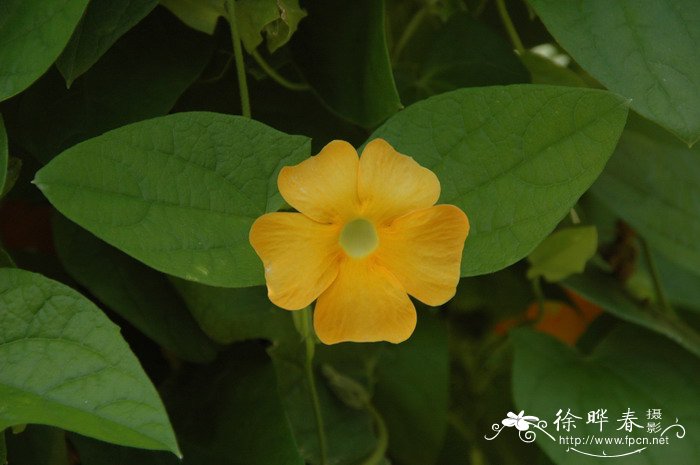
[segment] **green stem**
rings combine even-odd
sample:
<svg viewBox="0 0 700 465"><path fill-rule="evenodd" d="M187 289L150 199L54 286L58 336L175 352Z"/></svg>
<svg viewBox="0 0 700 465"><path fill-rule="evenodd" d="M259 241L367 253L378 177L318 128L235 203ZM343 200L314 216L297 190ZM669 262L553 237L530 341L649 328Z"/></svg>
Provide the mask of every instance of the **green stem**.
<svg viewBox="0 0 700 465"><path fill-rule="evenodd" d="M422 8L411 19L404 30L392 52L392 62L396 64L400 55L423 21L428 13L428 8Z"/></svg>
<svg viewBox="0 0 700 465"><path fill-rule="evenodd" d="M496 0L497 5L500 16L512 43L515 48L519 53L523 53L525 49L521 40L507 10L504 0Z"/></svg>
<svg viewBox="0 0 700 465"><path fill-rule="evenodd" d="M574 207L573 206L570 210L570 217L573 224L576 225L580 224L581 222L580 218Z"/></svg>
<svg viewBox="0 0 700 465"><path fill-rule="evenodd" d="M647 241L639 236L639 241L641 245L643 253L647 262L653 283L658 303L661 307L669 316L676 317L675 312L667 299L661 283L660 275L655 261L653 257Z"/></svg>
<svg viewBox="0 0 700 465"><path fill-rule="evenodd" d="M377 465L381 463L385 456L388 445L388 431L385 423L382 417L376 409L371 403L367 403L366 408L373 418L377 429L377 444L371 455L364 460L361 465Z"/></svg>
<svg viewBox="0 0 700 465"><path fill-rule="evenodd" d="M321 465L328 465L327 444L324 425L316 383L313 365L313 360L315 352L315 345L312 318L312 313L309 306L299 312L303 312L304 326L304 334L306 350L306 357L305 370L315 417L319 443Z"/></svg>
<svg viewBox="0 0 700 465"><path fill-rule="evenodd" d="M257 50L254 50L251 54L258 64L266 73L271 78L279 84L284 87L294 91L305 91L310 89L310 86L306 83L296 83L288 80L282 76L272 67L267 63Z"/></svg>
<svg viewBox="0 0 700 465"><path fill-rule="evenodd" d="M243 54L236 17L235 6L236 0L226 0L225 5L228 15L228 21L230 26L232 42L236 66L242 112L243 117L251 118L251 113L249 95Z"/></svg>

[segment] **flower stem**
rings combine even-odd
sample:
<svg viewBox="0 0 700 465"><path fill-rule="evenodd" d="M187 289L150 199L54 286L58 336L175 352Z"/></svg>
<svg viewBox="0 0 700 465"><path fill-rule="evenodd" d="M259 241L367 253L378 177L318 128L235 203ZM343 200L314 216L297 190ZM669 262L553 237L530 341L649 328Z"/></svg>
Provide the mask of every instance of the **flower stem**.
<svg viewBox="0 0 700 465"><path fill-rule="evenodd" d="M272 67L267 63L257 50L254 50L251 54L258 64L269 77L285 88L295 91L305 91L310 89L310 86L306 83L297 83L288 80L281 75Z"/></svg>
<svg viewBox="0 0 700 465"><path fill-rule="evenodd" d="M653 283L658 303L668 316L676 317L675 312L667 299L661 283L660 275L647 241L643 238L639 236L639 241L649 269Z"/></svg>
<svg viewBox="0 0 700 465"><path fill-rule="evenodd" d="M523 53L525 49L521 40L507 10L504 0L496 0L498 10L505 28L515 49L519 53Z"/></svg>
<svg viewBox="0 0 700 465"><path fill-rule="evenodd" d="M236 17L235 6L236 0L226 0L225 7L228 14L228 20L230 27L233 48L236 66L242 112L243 117L251 118L250 102L243 54Z"/></svg>
<svg viewBox="0 0 700 465"><path fill-rule="evenodd" d="M321 465L328 465L327 444L324 425L316 383L313 365L313 360L315 352L315 346L311 307L307 307L299 312L303 312L303 336L305 340L306 355L305 364L305 370L315 417L319 443Z"/></svg>

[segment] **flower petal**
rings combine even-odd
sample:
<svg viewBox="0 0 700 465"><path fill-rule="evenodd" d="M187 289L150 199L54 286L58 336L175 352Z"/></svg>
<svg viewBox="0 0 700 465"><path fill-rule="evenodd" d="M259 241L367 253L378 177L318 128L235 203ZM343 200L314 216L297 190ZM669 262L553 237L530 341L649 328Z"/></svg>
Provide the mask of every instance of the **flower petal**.
<svg viewBox="0 0 700 465"><path fill-rule="evenodd" d="M507 418L502 420L502 424L507 427L512 427L516 425L517 420L512 418Z"/></svg>
<svg viewBox="0 0 700 465"><path fill-rule="evenodd" d="M347 259L340 265L339 275L333 283L318 299L314 314L314 326L319 339L327 345L345 341L363 342L386 341L397 343L404 341L412 334L416 324L416 312L413 304L401 285L391 273L370 259L359 260Z"/></svg>
<svg viewBox="0 0 700 465"><path fill-rule="evenodd" d="M297 210L314 220L324 223L332 223L350 219L357 214L359 206L357 191L358 155L354 148L347 142L337 140L331 142L324 147L318 155L309 158L297 165L282 168L278 177L278 187L281 194L286 201Z"/></svg>
<svg viewBox="0 0 700 465"><path fill-rule="evenodd" d="M398 218L390 226L379 229L379 247L376 258L393 273L410 295L429 305L436 306L444 303L454 296L460 275L460 266L464 242L469 230L469 223L465 213L453 205L440 205L413 212Z"/></svg>
<svg viewBox="0 0 700 465"><path fill-rule="evenodd" d="M388 223L394 218L414 210L430 207L436 203L440 194L440 184L436 175L428 169L421 166L410 157L400 154L383 139L373 139L364 149L360 158L358 178L358 192L364 214L381 224Z"/></svg>
<svg viewBox="0 0 700 465"><path fill-rule="evenodd" d="M340 250L338 244L339 226L327 225L316 222L299 213L268 213L255 220L250 232L250 242L264 264L269 298L277 306L290 310L297 310L307 306L331 285L337 275L340 258Z"/></svg>

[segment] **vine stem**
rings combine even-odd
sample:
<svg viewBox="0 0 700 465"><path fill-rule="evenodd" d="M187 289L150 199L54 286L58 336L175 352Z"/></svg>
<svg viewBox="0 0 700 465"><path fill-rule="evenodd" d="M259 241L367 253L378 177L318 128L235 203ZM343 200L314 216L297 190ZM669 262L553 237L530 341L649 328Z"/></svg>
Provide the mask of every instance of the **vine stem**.
<svg viewBox="0 0 700 465"><path fill-rule="evenodd" d="M500 16L512 43L518 53L524 53L525 49L521 40L507 10L504 0L496 0L496 2Z"/></svg>
<svg viewBox="0 0 700 465"><path fill-rule="evenodd" d="M230 27L232 42L237 73L242 112L243 117L251 118L251 113L249 96L245 66L243 54L236 16L235 6L236 0L226 0L225 6L228 16L228 20Z"/></svg>
<svg viewBox="0 0 700 465"><path fill-rule="evenodd" d="M258 64L269 77L285 88L295 91L305 91L310 89L310 86L306 83L297 83L288 80L281 75L271 66L264 59L256 49L251 54L252 56Z"/></svg>
<svg viewBox="0 0 700 465"><path fill-rule="evenodd" d="M313 329L312 314L309 306L299 312L304 312L302 316L303 320L303 336L305 340L306 357L305 362L305 370L315 417L316 424L319 442L321 465L328 465L327 443L323 418L321 410L314 372L313 362L315 351L315 345Z"/></svg>
<svg viewBox="0 0 700 465"><path fill-rule="evenodd" d="M659 272L657 266L647 242L644 238L639 237L639 241L646 260L648 265L658 303L669 316L675 317L676 315L666 296L662 286Z"/></svg>

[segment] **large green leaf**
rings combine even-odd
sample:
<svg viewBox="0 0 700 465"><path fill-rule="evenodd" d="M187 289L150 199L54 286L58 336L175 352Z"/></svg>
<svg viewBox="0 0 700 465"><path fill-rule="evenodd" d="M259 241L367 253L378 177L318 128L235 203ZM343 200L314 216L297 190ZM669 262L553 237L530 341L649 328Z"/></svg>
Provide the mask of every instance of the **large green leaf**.
<svg viewBox="0 0 700 465"><path fill-rule="evenodd" d="M71 38L56 63L69 86L78 77L90 68L117 40L121 36L141 20L158 4L158 0L91 0L83 17L73 33Z"/></svg>
<svg viewBox="0 0 700 465"><path fill-rule="evenodd" d="M39 2L20 0L4 0L1 7L2 14L0 20L0 101L16 95L37 79L52 65L63 49L80 19L88 3L88 0L47 0Z"/></svg>
<svg viewBox="0 0 700 465"><path fill-rule="evenodd" d="M462 277L498 271L524 257L548 235L600 173L613 151L627 115L626 102L614 94L598 90L532 85L512 86L463 89L433 97L415 104L391 118L370 137L383 137L397 149L436 173L442 184L440 203L455 204L465 211L470 220L471 229L465 245L462 263Z"/></svg>
<svg viewBox="0 0 700 465"><path fill-rule="evenodd" d="M127 124L168 113L184 90L196 80L211 56L213 43L209 37L189 29L166 11L158 9L117 41L92 68L67 89L64 80L54 69L19 97L16 122L7 118L8 130L16 142L41 161L45 163L62 151L86 139Z"/></svg>
<svg viewBox="0 0 700 465"><path fill-rule="evenodd" d="M384 5L384 0L341 0L332 2L313 0L303 3L309 14L301 23L291 43L296 61L305 77L324 102L335 112L352 122L365 127L374 127L401 108L400 102L393 78L386 45Z"/></svg>
<svg viewBox="0 0 700 465"><path fill-rule="evenodd" d="M186 279L224 287L242 287L264 283L262 266L248 241L248 233L254 220L267 211L277 210L283 203L276 186L277 174L283 165L295 164L310 154L310 142L306 137L286 135L255 121L241 117L211 113L192 112L175 114L125 126L77 145L63 153L36 174L35 182L59 211L100 238L156 269Z"/></svg>
<svg viewBox="0 0 700 465"><path fill-rule="evenodd" d="M619 146L597 182L593 186L592 191L595 196L632 226L657 249L669 259L700 275L700 243L696 240L700 235L700 146L690 149L657 127L639 120L631 120L629 127L623 132Z"/></svg>
<svg viewBox="0 0 700 465"><path fill-rule="evenodd" d="M624 320L644 327L660 333L673 340L700 358L700 335L681 320L666 313L656 306L640 302L621 287L619 282L612 276L590 268L585 274L571 276L563 282L564 286L571 289L593 303L601 307L608 312Z"/></svg>
<svg viewBox="0 0 700 465"><path fill-rule="evenodd" d="M526 330L519 330L512 333L515 350L513 373L514 395L518 408L549 423L547 430L554 435L556 442L532 427L537 436L537 442L556 463L570 465L593 465L615 463L626 465L696 464L700 459L700 417L697 393L700 388L700 361L667 340L638 328L624 326L610 334L590 355L585 356L546 335ZM576 453L569 446L559 443L558 436L586 438L590 435L597 437L658 437L658 434L646 434L647 414L648 409L661 409L661 428L669 427L676 420L685 427L685 437L677 438L678 427L667 431L668 444L647 446L641 453L619 458L594 458ZM589 445L573 447L583 452L612 455L630 452L645 446ZM558 432L552 423L559 408L583 418L576 421L576 429ZM634 432L618 431L620 416L630 408L636 415L636 423L643 425L643 429L634 428ZM598 423L586 424L588 411L607 409L608 423L604 423L602 434ZM507 428L500 435L517 434L516 428ZM493 418L495 423L502 418Z"/></svg>
<svg viewBox="0 0 700 465"><path fill-rule="evenodd" d="M0 270L0 429L23 423L37 423L57 426L107 441L130 446L179 452L173 431L158 394L114 324L94 305L72 289L42 276L22 270L5 268Z"/></svg>
<svg viewBox="0 0 700 465"><path fill-rule="evenodd" d="M167 277L133 259L102 241L63 217L57 217L53 223L54 241L59 258L70 275L102 302L123 317L149 337L184 360L197 362L212 361L216 355L216 348L201 330L169 281Z"/></svg>
<svg viewBox="0 0 700 465"><path fill-rule="evenodd" d="M290 313L272 304L267 296L267 289L263 286L258 286L243 288L221 288L173 278L172 282L204 332L215 341L224 344L259 338L275 341L294 331Z"/></svg>
<svg viewBox="0 0 700 465"><path fill-rule="evenodd" d="M435 462L441 449L447 427L449 380L448 336L445 323L434 316L422 315L415 332L409 340L402 344L386 347L382 354L376 369L376 383L373 401L385 420L390 433L389 446L389 455L399 463L407 465L422 465Z"/></svg>
<svg viewBox="0 0 700 465"><path fill-rule="evenodd" d="M470 87L529 82L528 72L518 59L511 47L503 38L484 24L474 20L467 13L457 13L445 24L440 23L414 39L418 44L406 49L401 55L395 71L396 81L402 100L407 105L431 96L463 87Z"/></svg>
<svg viewBox="0 0 700 465"><path fill-rule="evenodd" d="M700 3L695 0L620 0L612 2L605 0L531 0L531 4L552 34L580 65L611 90L632 99L631 105L637 112L669 129L690 145L700 138L700 28L696 27L700 19Z"/></svg>

